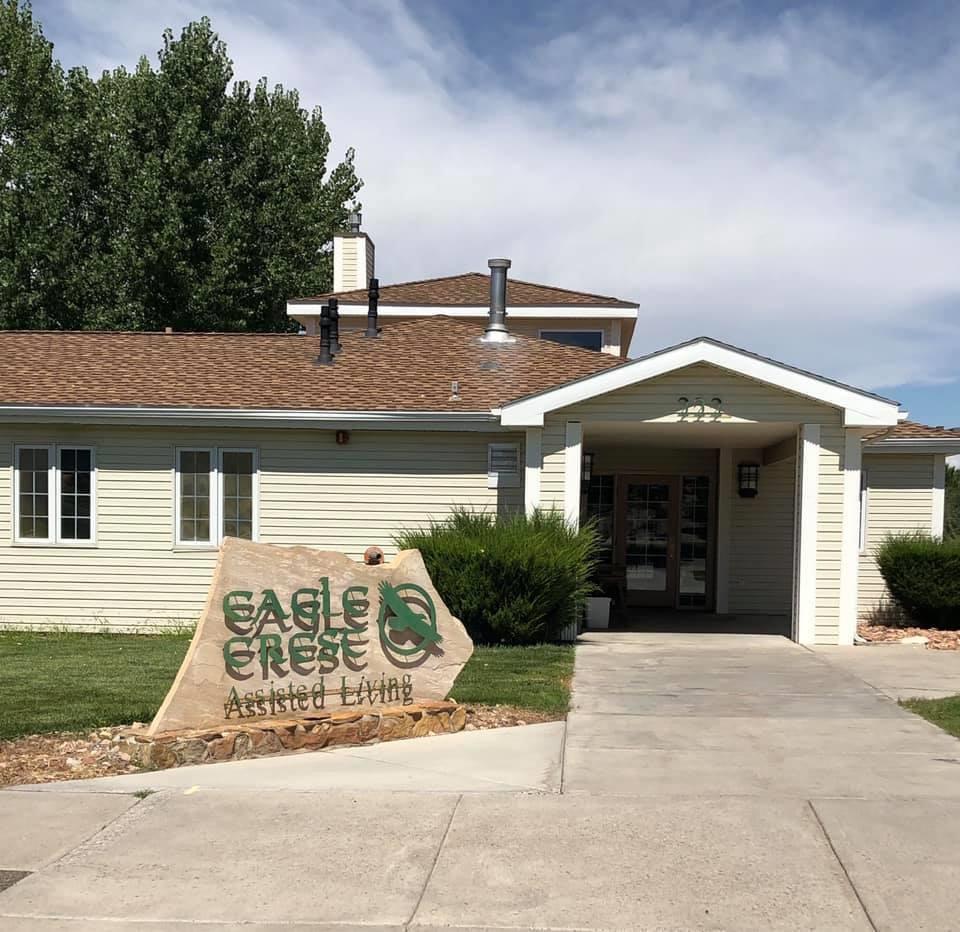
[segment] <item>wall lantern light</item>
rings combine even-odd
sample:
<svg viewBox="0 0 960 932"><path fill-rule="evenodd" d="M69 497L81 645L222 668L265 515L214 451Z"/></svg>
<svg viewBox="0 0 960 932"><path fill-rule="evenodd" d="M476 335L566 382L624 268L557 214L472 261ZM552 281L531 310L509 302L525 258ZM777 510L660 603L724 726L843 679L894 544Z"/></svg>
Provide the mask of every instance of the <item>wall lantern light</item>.
<svg viewBox="0 0 960 932"><path fill-rule="evenodd" d="M739 496L745 498L752 498L757 496L759 485L759 465L748 463L742 463L738 465L738 488Z"/></svg>
<svg viewBox="0 0 960 932"><path fill-rule="evenodd" d="M581 477L583 482L589 483L592 477L593 462L594 454L588 452L582 454L582 472Z"/></svg>
<svg viewBox="0 0 960 932"><path fill-rule="evenodd" d="M336 430L335 438L337 445L345 445L349 443L350 436L349 431L345 430Z"/></svg>

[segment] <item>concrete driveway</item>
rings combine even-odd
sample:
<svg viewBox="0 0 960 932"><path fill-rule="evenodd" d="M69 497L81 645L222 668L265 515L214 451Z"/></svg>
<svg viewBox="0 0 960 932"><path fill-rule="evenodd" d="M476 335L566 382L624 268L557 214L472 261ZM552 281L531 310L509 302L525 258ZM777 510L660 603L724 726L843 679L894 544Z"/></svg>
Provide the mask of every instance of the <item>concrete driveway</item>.
<svg viewBox="0 0 960 932"><path fill-rule="evenodd" d="M955 889L960 877L960 744L904 710L835 661L779 638L720 635L597 634L586 637L578 650L573 706L568 724L446 736L363 749L191 768L159 774L0 793L0 881L13 883L0 897L0 928L32 930L141 928L175 930L199 921L214 928L427 929L955 929ZM141 800L130 793L146 781L163 788Z"/></svg>

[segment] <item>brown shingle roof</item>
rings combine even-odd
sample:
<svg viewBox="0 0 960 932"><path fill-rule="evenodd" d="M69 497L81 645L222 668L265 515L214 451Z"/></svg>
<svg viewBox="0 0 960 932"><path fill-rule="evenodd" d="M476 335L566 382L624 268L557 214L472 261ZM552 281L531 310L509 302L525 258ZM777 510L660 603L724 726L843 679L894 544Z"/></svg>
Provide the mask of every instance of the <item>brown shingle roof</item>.
<svg viewBox="0 0 960 932"><path fill-rule="evenodd" d="M960 429L937 426L933 427L910 421L904 421L894 427L882 429L867 435L863 441L867 443L874 443L880 441L942 440L950 440L960 442Z"/></svg>
<svg viewBox="0 0 960 932"><path fill-rule="evenodd" d="M490 277L481 273L466 273L460 275L380 286L380 304L387 306L419 306L488 307L489 301ZM611 297L575 291L507 278L507 307L550 307L561 306L636 309L638 304ZM359 289L290 300L294 303L320 303L335 296L341 304L351 305L358 304L366 306L369 297L366 289Z"/></svg>
<svg viewBox="0 0 960 932"><path fill-rule="evenodd" d="M525 337L504 345L481 343L482 325L440 315L411 322L385 323L379 340L366 340L360 331L341 331L342 353L331 367L315 366L319 337L290 334L181 334L101 332L0 332L0 405L120 406L333 411L486 411L509 401L622 363L617 357ZM451 400L451 381L459 381L460 400Z"/></svg>

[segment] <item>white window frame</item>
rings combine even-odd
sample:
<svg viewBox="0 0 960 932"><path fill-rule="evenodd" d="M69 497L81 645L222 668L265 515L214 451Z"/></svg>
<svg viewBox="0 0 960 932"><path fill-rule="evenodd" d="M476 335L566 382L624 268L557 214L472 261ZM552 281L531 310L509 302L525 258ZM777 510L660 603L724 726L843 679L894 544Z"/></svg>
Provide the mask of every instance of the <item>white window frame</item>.
<svg viewBox="0 0 960 932"><path fill-rule="evenodd" d="M231 453L252 453L252 481L251 485L252 501L252 541L257 542L259 538L259 506L260 484L259 449L254 447L220 447L217 453L217 502L218 520L217 524L218 538L218 543L224 539L222 513L224 468L223 467L224 454Z"/></svg>
<svg viewBox="0 0 960 932"><path fill-rule="evenodd" d="M489 443L487 447L488 473L488 488L519 488L522 483L521 478L523 467L520 457L520 445L516 442L502 442L498 443ZM503 473L493 468L495 452L509 449L514 456L516 464L516 470L511 473Z"/></svg>
<svg viewBox="0 0 960 932"><path fill-rule="evenodd" d="M607 345L605 331L601 328L579 327L546 327L538 329L538 338L545 340L550 340L543 335L546 333L573 333L598 334L600 338L600 346L598 350L590 350L598 352L605 352ZM583 347L572 347L575 348L585 348ZM567 344L558 344L561 345L569 345Z"/></svg>
<svg viewBox="0 0 960 932"><path fill-rule="evenodd" d="M219 512L218 459L216 447L193 446L175 447L174 470L174 541L176 548L191 549L213 549L219 545ZM210 498L209 519L210 534L209 539L204 541L186 540L181 539L181 495L182 477L180 467L181 453L208 453L210 465L209 480L209 494Z"/></svg>
<svg viewBox="0 0 960 932"><path fill-rule="evenodd" d="M253 541L259 541L260 456L258 447L181 446L176 448L173 468L174 478L174 519L173 536L175 549L203 550L218 549L224 540L222 513L223 485L223 454L228 453L253 453L253 480L252 484L253 502ZM180 455L185 452L201 452L210 453L210 539L202 541L182 540L180 535L181 523L181 488Z"/></svg>
<svg viewBox="0 0 960 932"><path fill-rule="evenodd" d="M65 443L61 444L41 443L15 443L13 463L12 538L14 544L24 546L97 547L97 473L96 448L89 444ZM61 487L60 453L64 449L90 452L90 474L91 478L90 497L90 539L74 539L62 538L60 533ZM48 453L48 534L46 538L20 537L20 483L19 452L25 449L45 449Z"/></svg>

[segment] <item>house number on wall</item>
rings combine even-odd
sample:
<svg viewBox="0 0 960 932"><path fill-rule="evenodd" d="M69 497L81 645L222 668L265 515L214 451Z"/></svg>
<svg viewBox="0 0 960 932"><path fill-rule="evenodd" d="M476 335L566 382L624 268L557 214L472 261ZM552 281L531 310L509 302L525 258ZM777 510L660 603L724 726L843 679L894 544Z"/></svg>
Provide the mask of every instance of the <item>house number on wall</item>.
<svg viewBox="0 0 960 932"><path fill-rule="evenodd" d="M678 401L681 406L678 417L681 422L717 422L723 417L722 404L722 399L718 397L710 398L707 403L702 396L697 396L691 399L686 396L679 396Z"/></svg>

